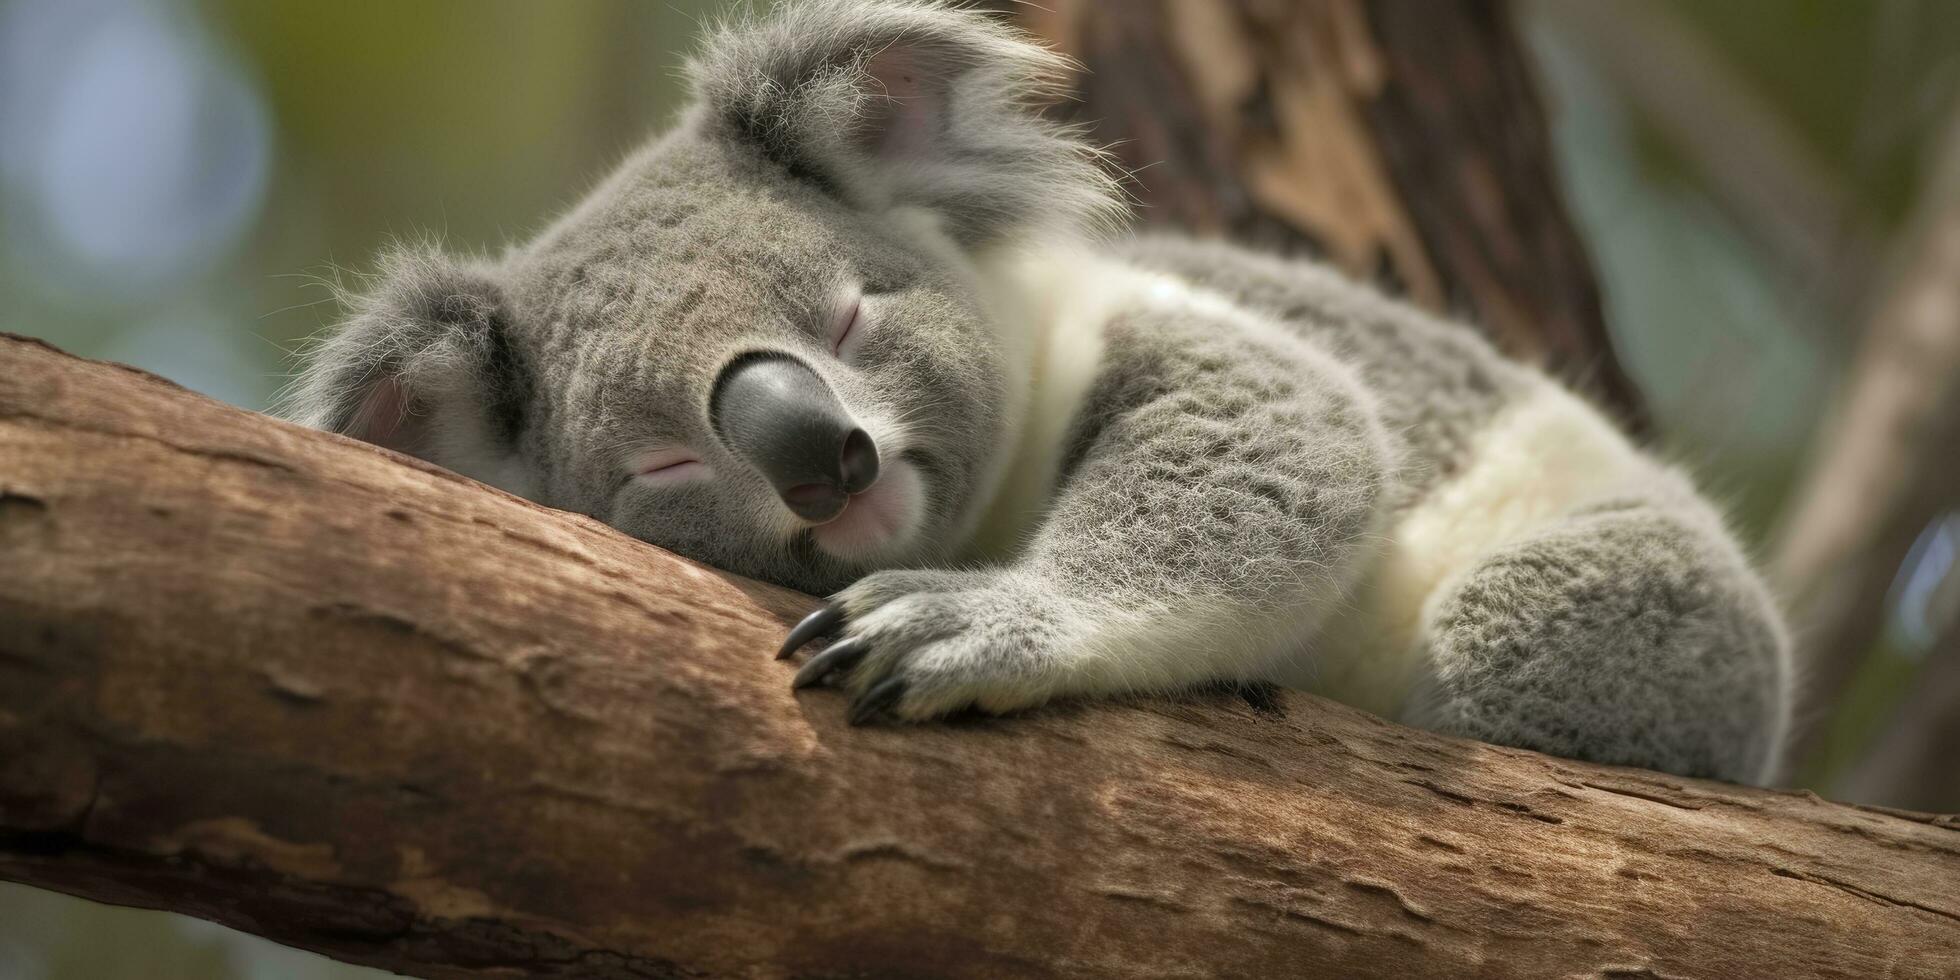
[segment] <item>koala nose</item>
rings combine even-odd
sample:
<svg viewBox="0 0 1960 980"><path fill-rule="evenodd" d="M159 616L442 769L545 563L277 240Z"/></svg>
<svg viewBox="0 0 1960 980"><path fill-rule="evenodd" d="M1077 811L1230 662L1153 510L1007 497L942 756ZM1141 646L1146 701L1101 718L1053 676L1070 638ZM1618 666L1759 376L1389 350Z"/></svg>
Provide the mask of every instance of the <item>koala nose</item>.
<svg viewBox="0 0 1960 980"><path fill-rule="evenodd" d="M764 476L791 510L800 517L820 524L842 514L851 494L868 489L878 477L879 457L874 441L852 418L833 392L806 364L786 355L771 355L740 357L721 372L711 396L710 419L716 432L729 449Z"/></svg>

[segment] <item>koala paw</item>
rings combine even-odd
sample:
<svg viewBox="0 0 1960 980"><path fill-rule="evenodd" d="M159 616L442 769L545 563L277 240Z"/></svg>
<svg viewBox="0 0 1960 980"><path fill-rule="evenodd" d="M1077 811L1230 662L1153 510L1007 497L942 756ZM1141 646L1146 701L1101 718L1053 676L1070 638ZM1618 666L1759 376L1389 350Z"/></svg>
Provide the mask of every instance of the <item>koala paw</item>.
<svg viewBox="0 0 1960 980"><path fill-rule="evenodd" d="M1015 582L999 572L897 571L876 572L850 587L792 629L778 657L784 659L813 639L826 636L836 638L800 668L791 685L798 689L836 681L855 692L847 718L855 725L884 716L919 722L971 707L996 713L1033 706L1061 692L1067 634L1059 600Z"/></svg>

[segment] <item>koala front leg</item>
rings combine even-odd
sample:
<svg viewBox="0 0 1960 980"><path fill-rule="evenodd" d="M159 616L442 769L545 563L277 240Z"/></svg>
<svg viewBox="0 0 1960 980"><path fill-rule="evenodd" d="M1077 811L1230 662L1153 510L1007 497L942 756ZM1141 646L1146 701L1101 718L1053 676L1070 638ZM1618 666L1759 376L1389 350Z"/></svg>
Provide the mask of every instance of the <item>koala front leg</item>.
<svg viewBox="0 0 1960 980"><path fill-rule="evenodd" d="M1372 545L1389 478L1387 439L1368 401L1345 368L1282 335L1214 323L1131 321L1110 338L1126 360L1109 364L1089 407L1087 444L1025 554L1009 566L971 571L884 571L867 576L792 633L784 655L820 633L840 632L843 637L810 660L796 675L798 688L840 677L856 692L850 718L857 723L885 713L916 721L972 706L994 713L1031 706L1058 696L1171 690L1205 682L1258 678L1276 655L1294 650L1350 589Z"/></svg>

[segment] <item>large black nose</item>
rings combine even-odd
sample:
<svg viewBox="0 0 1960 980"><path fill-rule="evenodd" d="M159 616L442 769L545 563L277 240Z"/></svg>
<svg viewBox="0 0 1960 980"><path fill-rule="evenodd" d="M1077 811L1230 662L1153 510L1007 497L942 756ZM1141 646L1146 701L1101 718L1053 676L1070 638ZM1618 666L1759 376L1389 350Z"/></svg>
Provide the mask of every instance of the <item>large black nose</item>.
<svg viewBox="0 0 1960 980"><path fill-rule="evenodd" d="M770 354L740 357L723 370L714 387L710 407L711 423L726 446L764 475L794 514L819 523L836 517L844 510L850 494L864 491L876 481L879 469L878 451L871 437L857 425L829 387L808 366L791 356Z"/></svg>

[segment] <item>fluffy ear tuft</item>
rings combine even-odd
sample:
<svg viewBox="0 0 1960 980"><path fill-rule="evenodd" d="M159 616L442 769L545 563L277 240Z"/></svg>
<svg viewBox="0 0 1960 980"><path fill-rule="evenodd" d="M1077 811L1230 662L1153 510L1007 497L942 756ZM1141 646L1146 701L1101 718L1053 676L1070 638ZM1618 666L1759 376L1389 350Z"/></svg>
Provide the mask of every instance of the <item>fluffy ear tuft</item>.
<svg viewBox="0 0 1960 980"><path fill-rule="evenodd" d="M756 147L800 177L816 180L860 207L919 206L937 213L955 239L970 248L1014 237L1095 233L1118 221L1122 208L1117 188L1099 153L1068 128L1042 118L1038 106L1061 91L1069 63L984 12L919 0L804 0L779 4L768 17L723 26L712 34L703 52L690 65L690 75L713 126Z"/></svg>
<svg viewBox="0 0 1960 980"><path fill-rule="evenodd" d="M485 269L453 260L432 249L398 249L385 255L372 292L345 298L350 314L345 322L304 351L302 368L279 400L278 414L300 423L345 434L422 458L520 493L509 474L530 391L529 375L511 344L509 316L501 288Z"/></svg>

